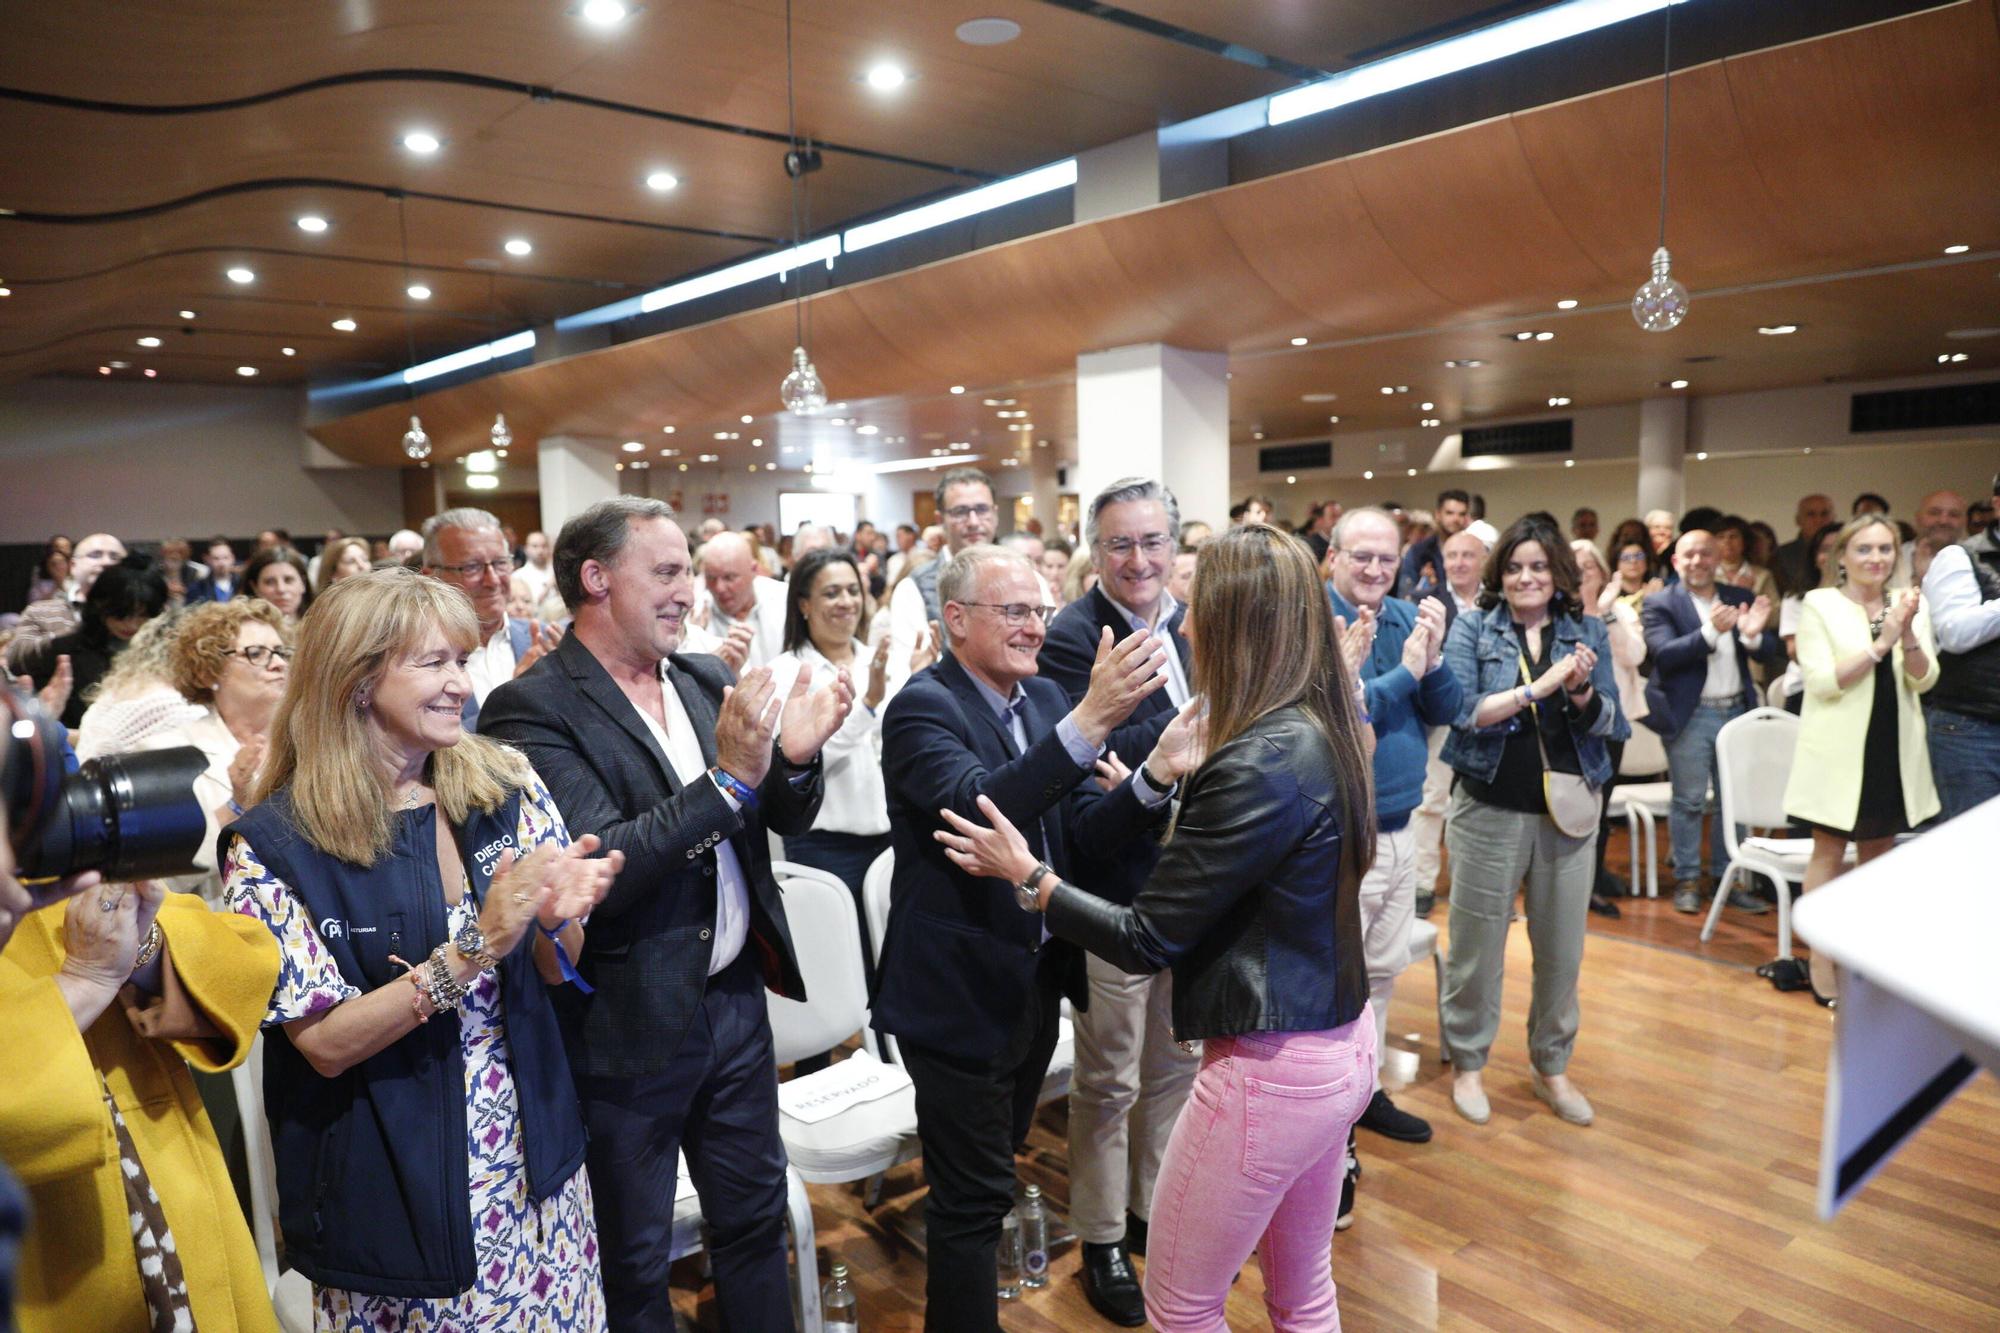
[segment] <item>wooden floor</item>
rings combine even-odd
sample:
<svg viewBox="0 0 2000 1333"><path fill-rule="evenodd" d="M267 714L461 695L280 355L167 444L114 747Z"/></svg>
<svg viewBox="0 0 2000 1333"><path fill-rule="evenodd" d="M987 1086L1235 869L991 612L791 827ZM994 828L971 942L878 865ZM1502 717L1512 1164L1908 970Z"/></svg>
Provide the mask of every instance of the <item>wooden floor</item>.
<svg viewBox="0 0 2000 1333"><path fill-rule="evenodd" d="M1433 981L1428 965L1404 974L1391 1010L1389 1080L1399 1105L1430 1119L1438 1132L1429 1145L1405 1145L1362 1134L1363 1177L1355 1225L1333 1241L1333 1267L1346 1329L1636 1330L1641 1329L2000 1330L2000 1094L1991 1078L1979 1077L1918 1134L1832 1223L1818 1222L1814 1210L1825 1064L1833 1018L1802 993L1780 994L1752 970L1774 954L1775 920L1727 914L1715 941L1699 944L1700 917L1679 916L1666 900L1624 900L1621 920L1594 917L1582 975L1582 1028L1570 1074L1596 1105L1596 1125L1580 1129L1561 1122L1530 1095L1525 1046L1529 946L1518 922L1509 939L1504 1023L1486 1071L1493 1120L1473 1127L1449 1108L1450 1067L1438 1063ZM924 1265L914 1242L923 1194L920 1163L894 1172L879 1210L864 1210L858 1187L812 1187L823 1275L832 1259L846 1261L860 1291L862 1327L876 1333L922 1328ZM1007 1330L1110 1330L1081 1297L1074 1243L1055 1255L1050 1286L1002 1309ZM1069 1198L1062 1106L1045 1108L1020 1169L1063 1212ZM718 1328L711 1290L687 1262L676 1269L676 1306L693 1328ZM1267 1328L1254 1259L1231 1294L1231 1328ZM1441 901L1432 919L1448 934L1449 907Z"/></svg>

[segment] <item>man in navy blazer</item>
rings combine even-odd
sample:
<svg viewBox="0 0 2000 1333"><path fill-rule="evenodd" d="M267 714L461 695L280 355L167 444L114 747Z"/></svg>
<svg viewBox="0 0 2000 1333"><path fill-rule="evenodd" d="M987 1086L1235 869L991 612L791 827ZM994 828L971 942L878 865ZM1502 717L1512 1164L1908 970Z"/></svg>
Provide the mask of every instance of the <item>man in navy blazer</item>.
<svg viewBox="0 0 2000 1333"><path fill-rule="evenodd" d="M486 511L468 507L443 511L423 523L423 572L458 587L467 596L479 620L480 645L468 657L465 668L472 686L462 710L462 722L467 730L475 730L485 701L495 688L529 669L560 637L552 630L538 643L532 623L505 615L513 564L512 551L497 517Z"/></svg>
<svg viewBox="0 0 2000 1333"><path fill-rule="evenodd" d="M1726 722L1756 706L1756 687L1749 668L1752 661L1772 666L1785 658L1780 636L1766 632L1772 609L1768 599L1716 581L1718 554L1712 534L1696 528L1681 535L1672 556L1679 580L1644 601L1641 619L1653 672L1645 688L1649 712L1643 721L1665 739L1673 791L1670 824L1676 910L1689 913L1702 910L1701 832L1708 791L1718 787L1715 738ZM1719 813L1710 838L1712 872L1719 877L1727 862ZM1761 912L1762 905L1739 890L1730 905Z"/></svg>
<svg viewBox="0 0 2000 1333"><path fill-rule="evenodd" d="M668 1333L676 1327L668 1289L677 1160L682 1148L707 1221L721 1320L727 1328L786 1331L793 1327L785 1247L786 1155L778 1127L775 1063L764 990L806 998L781 896L770 873L767 829L794 835L809 830L822 798L820 748L845 717L854 695L846 677L806 695L806 672L784 700L775 699L766 667L737 678L716 657L677 651L695 597L690 553L668 505L645 497L620 497L592 506L563 526L554 557L556 582L574 616L571 631L530 669L492 691L482 715L485 733L520 748L548 787L573 837L589 832L625 854L625 870L590 920L579 971L594 990L570 1000L568 1051L589 1134L588 1154L609 1324L613 1329ZM782 709L782 741L772 739Z"/></svg>
<svg viewBox="0 0 2000 1333"><path fill-rule="evenodd" d="M1131 974L1092 954L1086 961L1090 1005L1075 1016L1076 1052L1069 1111L1070 1224L1082 1242L1081 1280L1089 1303L1114 1323L1135 1327L1144 1321L1143 1295L1129 1255L1144 1252L1154 1184L1168 1139L1199 1066L1200 1056L1174 1039L1171 1021L1171 973ZM1120 639L1143 629L1168 646L1165 686L1136 706L1129 720L1111 733L1107 747L1130 765L1149 753L1179 709L1194 695L1191 646L1179 632L1186 610L1167 589L1179 539L1179 508L1173 493L1155 479L1134 477L1114 482L1092 500L1084 517L1085 548L1100 577L1095 588L1055 616L1039 655L1040 674L1063 688L1073 706L1083 703L1104 630ZM1107 855L1086 846L1076 847L1074 878L1100 897L1130 904L1158 861L1159 845L1141 840Z"/></svg>
<svg viewBox="0 0 2000 1333"><path fill-rule="evenodd" d="M967 875L952 864L936 839L943 807L984 822L977 798L986 796L1022 830L1039 859L1060 868L1069 864L1069 848L1086 842L1107 848L1164 825L1172 788L1158 789L1138 770L1105 794L1090 779L1108 737L1142 699L1160 688L1165 649L1140 632L1115 645L1103 634L1083 702L1073 707L1061 687L1035 674L1045 635L1039 576L1025 556L982 544L952 556L936 589L951 655L911 677L885 710L882 735L894 862L892 903L873 1007L875 1027L896 1036L915 1091L927 1180L927 1329L963 1333L996 1330L995 1257L1002 1221L1014 1205L1014 1151L1024 1140L1057 1037L1060 998L1086 1007L1081 951L1050 937L1030 897L1026 911L1013 885Z"/></svg>

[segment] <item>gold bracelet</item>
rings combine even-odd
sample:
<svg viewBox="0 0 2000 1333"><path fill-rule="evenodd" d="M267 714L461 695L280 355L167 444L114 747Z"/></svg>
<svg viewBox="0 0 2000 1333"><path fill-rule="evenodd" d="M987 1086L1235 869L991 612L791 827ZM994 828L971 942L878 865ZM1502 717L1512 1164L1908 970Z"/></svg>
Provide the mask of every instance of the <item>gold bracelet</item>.
<svg viewBox="0 0 2000 1333"><path fill-rule="evenodd" d="M152 924L147 934L135 955L132 971L136 973L151 964L160 953L165 943L164 932L156 920Z"/></svg>

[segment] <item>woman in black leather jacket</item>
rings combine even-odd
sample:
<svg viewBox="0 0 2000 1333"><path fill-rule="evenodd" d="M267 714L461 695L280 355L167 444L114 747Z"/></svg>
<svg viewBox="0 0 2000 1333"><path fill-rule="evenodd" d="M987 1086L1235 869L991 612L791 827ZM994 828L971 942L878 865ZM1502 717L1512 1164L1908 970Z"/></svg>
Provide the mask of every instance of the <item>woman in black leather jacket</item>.
<svg viewBox="0 0 2000 1333"><path fill-rule="evenodd" d="M1270 526L1235 527L1201 547L1184 632L1195 646L1195 709L1205 704L1207 757L1186 779L1179 816L1155 871L1128 908L1058 880L995 807L981 800L990 829L943 812L954 831L937 834L960 867L1014 884L1056 933L1135 973L1172 968L1174 1032L1182 1040L1205 1039L1203 1063L1162 1162L1148 1238L1146 1313L1161 1331L1222 1330L1229 1283L1253 1249L1259 1252L1272 1324L1287 1329L1337 1330L1339 1321L1329 1259L1347 1135L1370 1097L1376 1054L1361 944L1357 886L1373 855L1372 796L1352 677L1337 650L1331 612L1304 544Z"/></svg>

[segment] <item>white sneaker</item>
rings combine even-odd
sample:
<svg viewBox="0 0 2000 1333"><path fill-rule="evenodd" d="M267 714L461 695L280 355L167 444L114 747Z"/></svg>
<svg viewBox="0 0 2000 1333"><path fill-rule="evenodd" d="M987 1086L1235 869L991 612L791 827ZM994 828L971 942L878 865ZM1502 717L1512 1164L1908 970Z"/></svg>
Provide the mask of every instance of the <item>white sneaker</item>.
<svg viewBox="0 0 2000 1333"><path fill-rule="evenodd" d="M1491 1115L1490 1103L1483 1089L1483 1082L1476 1073L1455 1077L1452 1089L1452 1103L1456 1111L1467 1120L1475 1124L1483 1125L1489 1122Z"/></svg>
<svg viewBox="0 0 2000 1333"><path fill-rule="evenodd" d="M1530 1075L1535 1096L1549 1105L1562 1120L1581 1126L1588 1126L1594 1121L1594 1111L1588 1100L1571 1083L1561 1091L1554 1090L1537 1071Z"/></svg>

